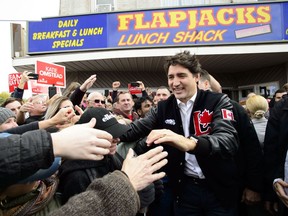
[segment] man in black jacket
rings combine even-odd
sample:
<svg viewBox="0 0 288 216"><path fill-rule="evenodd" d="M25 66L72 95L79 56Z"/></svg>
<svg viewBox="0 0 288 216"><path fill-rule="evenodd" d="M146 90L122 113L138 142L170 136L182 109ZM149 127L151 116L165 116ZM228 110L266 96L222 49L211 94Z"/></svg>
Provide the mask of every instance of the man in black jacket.
<svg viewBox="0 0 288 216"><path fill-rule="evenodd" d="M130 141L149 134L146 141L148 145L156 145L161 144L168 152L168 164L165 168L168 178L174 192L174 215L217 215L227 216L237 215L237 200L238 180L236 164L234 160L234 157L238 149L238 142L237 133L232 124L233 119L232 106L228 98L225 94L214 93L197 89L198 74L201 69L201 67L196 56L192 56L187 50L168 58L164 67L167 73L168 79L168 84L173 94L165 101L160 101L156 109L152 109L145 118L139 120L130 125L131 129L124 135L120 138L124 141Z"/></svg>
<svg viewBox="0 0 288 216"><path fill-rule="evenodd" d="M240 198L241 202L239 210L239 215L248 216L246 215L260 216L264 216L268 213L264 211L263 204L261 201L261 195L263 191L264 170L263 167L263 155L261 147L254 126L249 117L246 110L238 103L234 100L230 100L233 106L233 112L235 120L233 124L238 133L239 139L239 149L238 153L236 157L239 168L239 173L241 181L240 190ZM198 85L200 89L213 91L222 92L220 83L212 76L205 70L203 69L200 74Z"/></svg>
<svg viewBox="0 0 288 216"><path fill-rule="evenodd" d="M276 193L284 205L279 207L279 211L282 213L279 215L288 215L288 198L287 194L288 182L288 158L287 154L288 146L288 128L287 124L288 120L288 97L285 97L277 103L271 110L266 130L264 144L265 177L265 193L266 209L270 212L275 215L278 210L276 205L278 200L276 195Z"/></svg>

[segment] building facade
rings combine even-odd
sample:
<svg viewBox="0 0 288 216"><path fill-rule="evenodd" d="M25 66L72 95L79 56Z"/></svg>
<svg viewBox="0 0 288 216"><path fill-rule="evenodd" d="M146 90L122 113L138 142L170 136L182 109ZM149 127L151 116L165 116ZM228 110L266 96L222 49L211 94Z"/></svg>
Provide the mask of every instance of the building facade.
<svg viewBox="0 0 288 216"><path fill-rule="evenodd" d="M110 89L113 81L120 80L124 89L130 81L142 80L147 87L156 88L161 85L166 85L167 79L163 69L163 61L166 56L173 55L179 51L188 50L198 56L203 67L215 77L221 84L225 92L233 99L240 100L252 91L271 97L275 91L287 82L288 66L288 1L282 1L208 0L157 0L151 1L129 0L82 0L80 5L78 0L60 0L59 17L45 18L40 22L28 22L28 31L25 37L25 51L22 56L14 56L13 65L18 71L25 70L35 70L35 61L39 60L65 66L67 84L73 81L82 82L92 74L96 73L98 78L94 87L101 90ZM46 34L55 34L56 30L61 35L61 39L52 38Z"/></svg>

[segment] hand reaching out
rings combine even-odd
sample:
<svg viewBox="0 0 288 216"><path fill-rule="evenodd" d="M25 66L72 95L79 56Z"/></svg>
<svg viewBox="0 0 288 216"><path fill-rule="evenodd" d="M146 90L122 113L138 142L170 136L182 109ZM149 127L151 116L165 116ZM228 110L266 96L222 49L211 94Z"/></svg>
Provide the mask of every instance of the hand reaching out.
<svg viewBox="0 0 288 216"><path fill-rule="evenodd" d="M141 190L146 187L153 182L162 178L165 176L165 172L154 173L168 163L168 159L163 159L169 154L163 150L163 146L158 147L154 148L143 154L136 157L134 157L134 151L130 148L122 167L122 171L126 173L130 180L133 186L137 191Z"/></svg>
<svg viewBox="0 0 288 216"><path fill-rule="evenodd" d="M94 83L97 79L96 74L92 75L87 79L85 81L80 87L80 90L84 92L85 92L92 87Z"/></svg>
<svg viewBox="0 0 288 216"><path fill-rule="evenodd" d="M287 191L288 187L288 183L282 180L278 180L274 185L274 189L277 195L287 208L288 206L288 197L285 191L285 188Z"/></svg>
<svg viewBox="0 0 288 216"><path fill-rule="evenodd" d="M54 155L57 156L61 156L65 158L72 159L95 160L99 160L103 159L104 155L108 154L110 152L109 149L111 145L112 139L112 135L104 131L92 128L96 125L96 119L93 117L89 123L76 125L66 128L59 132L53 133L51 135L53 143Z"/></svg>

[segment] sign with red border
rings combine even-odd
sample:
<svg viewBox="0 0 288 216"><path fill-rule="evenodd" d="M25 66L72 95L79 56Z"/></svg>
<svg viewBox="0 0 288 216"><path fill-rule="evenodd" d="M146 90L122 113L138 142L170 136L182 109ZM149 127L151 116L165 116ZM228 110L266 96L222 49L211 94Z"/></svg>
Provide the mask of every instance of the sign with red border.
<svg viewBox="0 0 288 216"><path fill-rule="evenodd" d="M37 81L38 84L51 85L62 88L66 88L66 73L65 66L58 65L56 64L48 63L40 61L36 61L36 66L35 64L36 72L38 75L39 73L39 78Z"/></svg>
<svg viewBox="0 0 288 216"><path fill-rule="evenodd" d="M17 88L19 84L21 79L21 74L23 73L12 73L8 75L9 91L9 93L14 92L15 88ZM26 82L24 86L24 89L27 90L28 88L28 83Z"/></svg>

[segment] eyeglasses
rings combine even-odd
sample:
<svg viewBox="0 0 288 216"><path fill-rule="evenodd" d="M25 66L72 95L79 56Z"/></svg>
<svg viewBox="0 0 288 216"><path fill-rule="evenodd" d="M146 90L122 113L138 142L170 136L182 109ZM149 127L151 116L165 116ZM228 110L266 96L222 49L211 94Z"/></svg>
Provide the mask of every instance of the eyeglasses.
<svg viewBox="0 0 288 216"><path fill-rule="evenodd" d="M46 105L46 102L44 101L34 101L33 104L40 104L43 105L41 104Z"/></svg>
<svg viewBox="0 0 288 216"><path fill-rule="evenodd" d="M101 100L97 99L93 101L96 103L100 103L101 101L101 104L105 104L105 100Z"/></svg>

